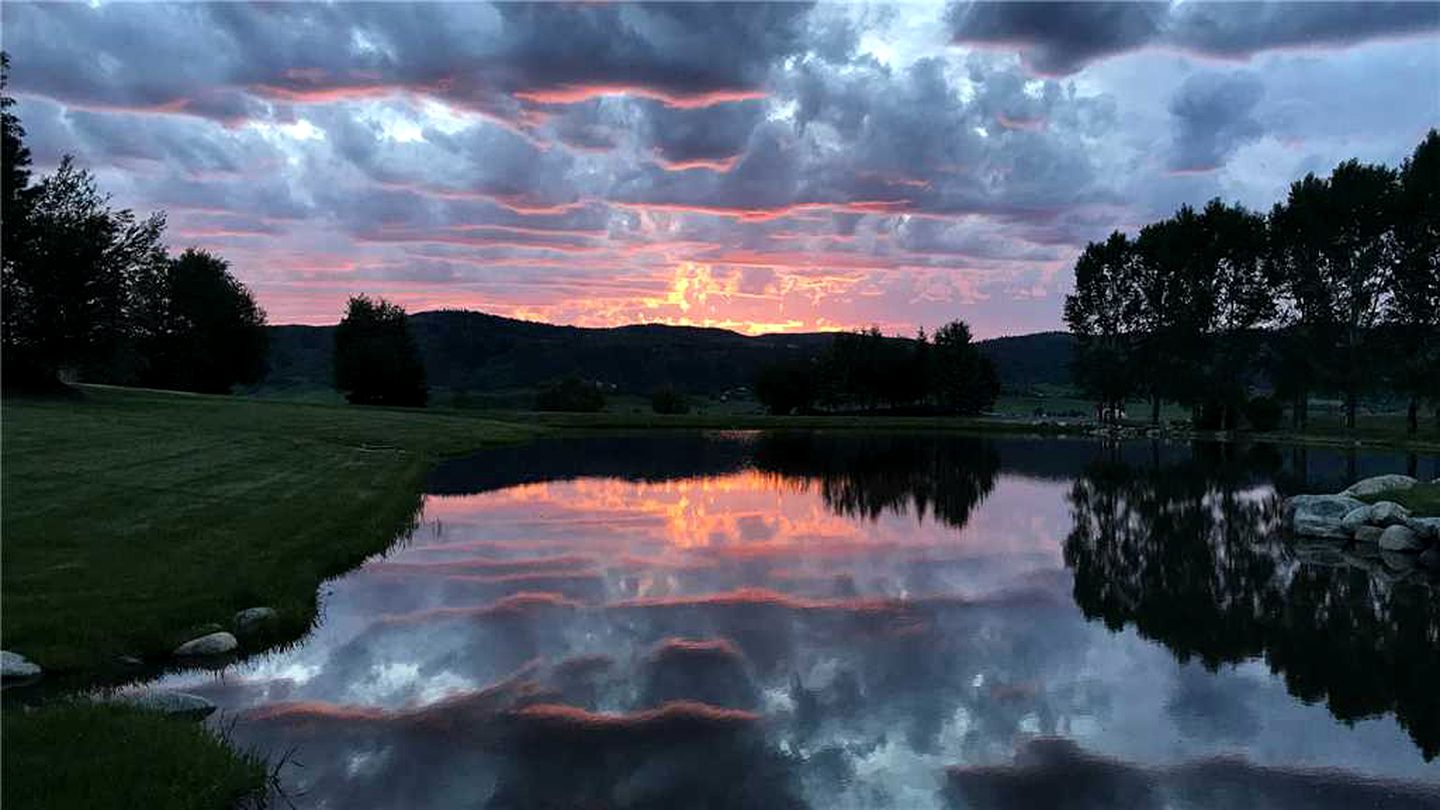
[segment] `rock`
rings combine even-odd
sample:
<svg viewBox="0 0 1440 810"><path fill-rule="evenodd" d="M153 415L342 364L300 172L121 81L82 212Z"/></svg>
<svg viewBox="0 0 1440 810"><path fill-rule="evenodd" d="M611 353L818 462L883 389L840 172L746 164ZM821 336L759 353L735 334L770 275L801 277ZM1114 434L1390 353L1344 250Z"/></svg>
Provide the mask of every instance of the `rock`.
<svg viewBox="0 0 1440 810"><path fill-rule="evenodd" d="M1422 566L1432 571L1440 571L1440 545L1435 545L1418 555L1417 562Z"/></svg>
<svg viewBox="0 0 1440 810"><path fill-rule="evenodd" d="M235 636L228 632L221 631L208 634L184 643L173 652L178 656L205 656L225 654L238 649L238 642Z"/></svg>
<svg viewBox="0 0 1440 810"><path fill-rule="evenodd" d="M1440 540L1440 517L1413 517L1405 520L1405 525L1414 531L1424 540L1431 541Z"/></svg>
<svg viewBox="0 0 1440 810"><path fill-rule="evenodd" d="M1382 551L1417 551L1424 548L1424 543L1413 530L1403 525L1391 525L1383 531L1379 539L1379 545Z"/></svg>
<svg viewBox="0 0 1440 810"><path fill-rule="evenodd" d="M1380 501L1371 505L1369 509L1368 522L1373 525L1384 527L1403 524L1410 518L1409 510L1398 504L1388 501Z"/></svg>
<svg viewBox="0 0 1440 810"><path fill-rule="evenodd" d="M41 668L21 655L8 651L0 651L0 678L7 679L20 679L37 677L43 673Z"/></svg>
<svg viewBox="0 0 1440 810"><path fill-rule="evenodd" d="M1352 533L1369 522L1370 506L1361 506L1345 514L1341 521L1341 525Z"/></svg>
<svg viewBox="0 0 1440 810"><path fill-rule="evenodd" d="M183 717L199 720L205 718L216 710L215 704L205 698L190 693L161 690L152 690L136 694L122 695L115 697L112 702L128 704L135 707L168 715Z"/></svg>
<svg viewBox="0 0 1440 810"><path fill-rule="evenodd" d="M1404 490L1415 486L1418 482L1410 476L1391 474L1371 477L1357 482L1341 492L1342 495L1355 496L1369 496L1392 490Z"/></svg>
<svg viewBox="0 0 1440 810"><path fill-rule="evenodd" d="M234 623L237 633L244 634L253 632L274 621L278 615L274 609L269 607L254 607L237 612L234 618Z"/></svg>
<svg viewBox="0 0 1440 810"><path fill-rule="evenodd" d="M1383 563L1388 569L1403 576L1413 572L1416 566L1416 555L1400 552L1382 551L1381 556Z"/></svg>
<svg viewBox="0 0 1440 810"><path fill-rule="evenodd" d="M1366 506L1360 500L1343 495L1297 495L1285 501L1284 510L1296 535L1348 539L1352 535L1340 522L1353 510Z"/></svg>
<svg viewBox="0 0 1440 810"><path fill-rule="evenodd" d="M1381 536L1384 530L1377 526L1361 525L1355 529L1354 539L1358 542L1365 543L1378 543Z"/></svg>

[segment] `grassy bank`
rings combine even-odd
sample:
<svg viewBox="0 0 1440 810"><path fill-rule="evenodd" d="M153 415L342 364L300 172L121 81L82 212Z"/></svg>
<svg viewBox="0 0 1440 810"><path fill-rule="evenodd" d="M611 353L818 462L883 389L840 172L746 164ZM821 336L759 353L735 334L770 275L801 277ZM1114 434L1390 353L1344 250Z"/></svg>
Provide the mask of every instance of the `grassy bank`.
<svg viewBox="0 0 1440 810"><path fill-rule="evenodd" d="M279 638L298 638L313 621L318 584L383 549L409 522L419 504L419 483L436 457L530 436L526 427L464 416L88 388L82 401L8 401L3 406L3 631L5 648L25 655L49 671L106 667L118 656L165 657L174 647L211 625L228 627L235 611L267 604L280 611Z"/></svg>
<svg viewBox="0 0 1440 810"><path fill-rule="evenodd" d="M46 682L117 671L119 655L164 661L175 646L202 631L228 626L236 610L266 604L280 611L271 641L299 638L314 620L318 585L386 547L414 518L423 475L437 457L531 436L533 429L473 417L89 388L78 400L6 401L3 406L3 529L0 625L4 648L19 652L47 669ZM56 706L31 713L11 707L3 713L3 806L56 808L225 807L264 791L265 764L230 748L200 725L122 707Z"/></svg>
<svg viewBox="0 0 1440 810"><path fill-rule="evenodd" d="M262 806L268 780L267 764L258 757L236 751L201 724L125 707L71 704L33 712L7 711L4 718L3 803L8 808L145 808L152 810Z"/></svg>
<svg viewBox="0 0 1440 810"><path fill-rule="evenodd" d="M1428 483L1421 483L1407 490L1389 490L1372 496L1362 496L1360 500L1372 503L1383 501L1389 501L1400 504L1416 516L1440 516L1440 484Z"/></svg>

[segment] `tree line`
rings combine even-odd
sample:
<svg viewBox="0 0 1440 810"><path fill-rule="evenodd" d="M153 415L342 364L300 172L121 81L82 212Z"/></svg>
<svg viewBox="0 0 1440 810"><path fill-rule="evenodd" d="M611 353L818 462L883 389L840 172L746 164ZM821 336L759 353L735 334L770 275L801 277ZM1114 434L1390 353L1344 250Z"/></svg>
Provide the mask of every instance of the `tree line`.
<svg viewBox="0 0 1440 810"><path fill-rule="evenodd" d="M1306 427L1311 394L1333 393L1343 398L1346 427L1353 428L1360 397L1378 390L1391 390L1408 398L1408 431L1417 431L1420 404L1428 400L1440 412L1440 133L1433 129L1398 169L1349 159L1325 177L1307 174L1266 215L1215 199L1199 211L1184 205L1170 218L1144 226L1134 237L1117 231L1103 241L1088 244L1075 264L1075 291L1065 299L1064 320L1078 342L1074 370L1076 383L1113 414L1134 396L1149 400L1151 421L1158 423L1162 401L1190 406L1200 427L1234 428L1244 413L1259 423L1275 406L1250 394L1263 389L1289 404L1294 427Z"/></svg>
<svg viewBox="0 0 1440 810"><path fill-rule="evenodd" d="M876 328L840 333L818 358L781 361L762 366L755 382L755 397L773 414L808 413L818 410L871 412L884 408L893 411L938 412L975 415L992 408L1001 386L994 363L979 351L965 322L956 320L938 329L932 339L921 330L916 338L886 337Z"/></svg>
<svg viewBox="0 0 1440 810"><path fill-rule="evenodd" d="M20 121L11 111L14 101L2 92L8 78L8 58L0 54L0 127L3 131L3 174L0 191L0 294L3 298L3 372L6 391L63 391L62 375L86 380L215 393L229 391L234 384L259 381L265 366L265 315L246 288L230 274L225 259L194 247L172 257L163 243L165 220L163 212L139 219L131 210L113 208L90 174L65 155L55 172L32 183L31 158Z"/></svg>

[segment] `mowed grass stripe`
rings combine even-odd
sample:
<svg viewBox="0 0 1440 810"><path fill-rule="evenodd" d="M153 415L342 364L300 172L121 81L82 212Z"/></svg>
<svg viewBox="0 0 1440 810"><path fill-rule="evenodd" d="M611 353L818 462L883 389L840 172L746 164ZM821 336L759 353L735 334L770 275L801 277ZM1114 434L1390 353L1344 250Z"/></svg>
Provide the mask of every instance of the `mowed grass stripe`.
<svg viewBox="0 0 1440 810"><path fill-rule="evenodd" d="M51 670L102 668L122 654L162 658L177 644L211 624L227 625L235 610L266 603L281 611L280 637L297 638L313 620L317 585L382 550L406 527L417 506L421 478L436 458L533 436L533 428L466 416L90 388L78 401L7 401L3 408L3 626L4 644Z"/></svg>

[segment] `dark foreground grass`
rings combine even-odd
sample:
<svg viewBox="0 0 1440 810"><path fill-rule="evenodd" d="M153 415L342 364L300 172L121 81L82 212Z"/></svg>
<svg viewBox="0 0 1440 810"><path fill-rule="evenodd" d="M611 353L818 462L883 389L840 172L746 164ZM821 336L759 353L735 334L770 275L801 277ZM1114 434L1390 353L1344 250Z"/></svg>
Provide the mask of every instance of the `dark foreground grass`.
<svg viewBox="0 0 1440 810"><path fill-rule="evenodd" d="M277 640L299 638L315 617L317 585L384 549L411 521L418 506L421 477L437 457L528 436L530 428L463 416L88 388L80 401L6 401L3 407L3 518L3 592L0 606L4 645L52 671L104 668L121 654L159 660L195 633L229 625L235 611L266 604L280 612Z"/></svg>
<svg viewBox="0 0 1440 810"><path fill-rule="evenodd" d="M3 717L3 801L5 808L146 808L150 810L259 806L265 797L268 778L266 763L255 755L237 752L203 725L126 707L75 703L30 712L8 709Z"/></svg>

